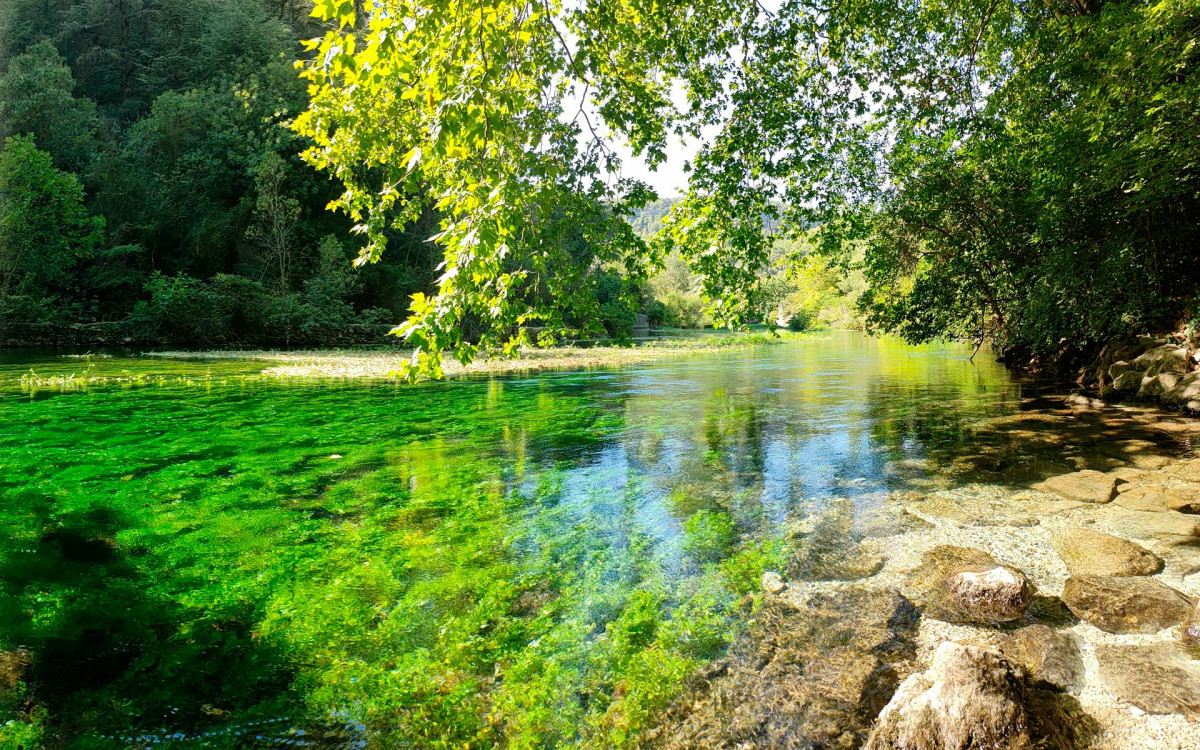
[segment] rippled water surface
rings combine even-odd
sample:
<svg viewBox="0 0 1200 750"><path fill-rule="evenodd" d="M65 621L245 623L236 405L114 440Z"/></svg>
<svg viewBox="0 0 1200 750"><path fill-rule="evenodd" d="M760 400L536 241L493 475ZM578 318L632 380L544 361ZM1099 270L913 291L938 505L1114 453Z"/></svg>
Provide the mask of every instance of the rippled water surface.
<svg viewBox="0 0 1200 750"><path fill-rule="evenodd" d="M788 566L788 529L832 501L867 510L896 492L943 481L955 459L979 452L978 422L1017 413L1030 391L983 355L970 362L966 347L915 347L838 332L794 344L695 356L624 369L459 380L409 387L377 382L279 382L236 378L246 366L172 365L133 358L86 361L10 359L0 373L0 745L88 747L173 746L469 747L634 746L695 671L719 656L748 620L743 597L758 589L762 572ZM144 374L140 381L66 392L20 384L21 373L67 373L89 367Z"/></svg>

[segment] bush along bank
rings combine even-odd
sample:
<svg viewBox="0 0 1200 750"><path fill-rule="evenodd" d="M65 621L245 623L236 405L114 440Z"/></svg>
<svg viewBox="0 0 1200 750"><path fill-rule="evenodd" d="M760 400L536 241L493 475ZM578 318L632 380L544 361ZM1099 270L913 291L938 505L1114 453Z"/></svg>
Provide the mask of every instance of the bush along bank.
<svg viewBox="0 0 1200 750"><path fill-rule="evenodd" d="M1132 399L1155 402L1165 407L1200 415L1200 332L1188 332L1158 336L1145 336L1109 342L1100 352L1092 364L1082 369L1077 382L1082 388L1071 395L1073 402L1088 401L1097 397L1105 401Z"/></svg>

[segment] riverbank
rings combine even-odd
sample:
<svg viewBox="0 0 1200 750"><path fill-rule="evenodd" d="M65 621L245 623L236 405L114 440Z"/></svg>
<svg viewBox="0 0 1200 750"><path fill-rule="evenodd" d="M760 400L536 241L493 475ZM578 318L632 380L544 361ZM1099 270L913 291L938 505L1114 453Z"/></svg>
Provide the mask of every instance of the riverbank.
<svg viewBox="0 0 1200 750"><path fill-rule="evenodd" d="M200 384L236 381L308 379L395 379L412 352L400 349L314 349L294 351L249 350L167 351L142 353L136 360L102 354L72 354L55 357L61 364L49 368L43 360L27 368L18 361L0 368L0 386L19 386L23 390L77 390L99 385ZM771 346L822 336L822 332L796 333L726 333L708 332L683 335L627 346L562 347L524 350L516 358L482 357L465 366L448 356L443 365L445 377L526 373L554 370L618 367L711 352Z"/></svg>
<svg viewBox="0 0 1200 750"><path fill-rule="evenodd" d="M774 345L800 340L803 336L795 334L701 334L692 336L649 342L636 346L559 347L546 349L526 348L516 358L482 357L464 365L448 356L442 364L445 377L471 375L519 373L561 369L582 369L628 365L697 353ZM234 361L263 363L263 376L286 378L393 378L412 354L405 350L309 350L289 352L253 351L168 352L149 353L145 356L167 359L198 361Z"/></svg>

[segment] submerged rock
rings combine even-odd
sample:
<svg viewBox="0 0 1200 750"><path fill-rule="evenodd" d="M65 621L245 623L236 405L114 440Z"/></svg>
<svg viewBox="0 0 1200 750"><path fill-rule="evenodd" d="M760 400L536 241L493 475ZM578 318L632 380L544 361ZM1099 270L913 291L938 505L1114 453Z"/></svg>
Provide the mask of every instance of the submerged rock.
<svg viewBox="0 0 1200 750"><path fill-rule="evenodd" d="M724 663L700 676L695 685L668 709L661 725L649 733L641 745L668 748L722 748L753 747L850 749L860 747L873 719L889 699L900 681L894 665L913 656L919 615L911 604L896 591L850 591L814 597L799 607L780 598L769 599L756 617L753 629L733 645Z"/></svg>
<svg viewBox="0 0 1200 750"><path fill-rule="evenodd" d="M1023 572L1001 565L985 552L971 548L948 546L938 546L928 552L922 564L913 574L910 580L914 600L923 607L929 616L949 622L986 624L1011 621L1023 617L1034 593Z"/></svg>
<svg viewBox="0 0 1200 750"><path fill-rule="evenodd" d="M1000 498L938 495L905 507L908 512L918 517L944 518L968 526L1032 526L1038 524L1038 520L1029 513L1030 505L1022 503L1014 503L1008 498Z"/></svg>
<svg viewBox="0 0 1200 750"><path fill-rule="evenodd" d="M1180 592L1153 578L1082 575L1068 578L1061 599L1077 617L1109 633L1154 633L1182 622L1191 614L1192 602Z"/></svg>
<svg viewBox="0 0 1200 750"><path fill-rule="evenodd" d="M1200 716L1200 670L1169 643L1158 643L1149 645L1118 645L1096 644L1096 654L1099 664L1099 677L1105 688L1116 697L1153 714L1179 713L1191 716Z"/></svg>
<svg viewBox="0 0 1200 750"><path fill-rule="evenodd" d="M1066 750L1075 747L1078 728L1065 709L1061 695L1034 686L1024 669L991 650L947 641L938 647L929 669L906 678L881 714L863 750L963 750L967 748L987 748L991 750L1030 750L1036 747L1048 750Z"/></svg>
<svg viewBox="0 0 1200 750"><path fill-rule="evenodd" d="M793 550L786 572L790 579L810 581L845 581L858 580L875 575L883 568L885 561L882 555L865 547L859 541L861 536L854 529L855 518L853 504L846 502L830 502L824 513L814 518L809 529L794 529L791 538Z"/></svg>
<svg viewBox="0 0 1200 750"><path fill-rule="evenodd" d="M1083 685L1084 665L1077 642L1071 634L1058 631L1044 625L1037 624L1026 627L1003 636L998 643L999 650L1008 659L1024 667L1031 676L1063 690L1076 690Z"/></svg>
<svg viewBox="0 0 1200 750"><path fill-rule="evenodd" d="M1161 558L1135 543L1106 534L1086 529L1072 527L1057 530L1052 536L1051 543L1072 576L1085 575L1112 576L1138 576L1155 574L1162 570L1163 562Z"/></svg>
<svg viewBox="0 0 1200 750"><path fill-rule="evenodd" d="M1115 497L1118 478L1098 471L1086 469L1078 472L1052 477L1037 485L1033 488L1053 492L1069 500L1096 503L1108 503Z"/></svg>
<svg viewBox="0 0 1200 750"><path fill-rule="evenodd" d="M1121 507L1120 511L1111 521L1114 529L1122 535L1138 539L1175 539L1185 540L1200 536L1200 520L1195 516L1168 510L1156 512L1129 510Z"/></svg>
<svg viewBox="0 0 1200 750"><path fill-rule="evenodd" d="M778 572L770 571L765 571L762 575L761 588L768 593L773 594L778 594L785 590L787 586Z"/></svg>

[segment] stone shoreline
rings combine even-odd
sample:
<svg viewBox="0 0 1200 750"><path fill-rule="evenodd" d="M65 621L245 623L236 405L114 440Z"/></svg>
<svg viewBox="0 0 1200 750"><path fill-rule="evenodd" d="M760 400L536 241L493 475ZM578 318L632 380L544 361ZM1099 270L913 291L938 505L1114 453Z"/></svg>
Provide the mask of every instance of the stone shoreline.
<svg viewBox="0 0 1200 750"><path fill-rule="evenodd" d="M1200 496L1200 458L1186 446L1200 444L1200 421L1130 405L1101 406L1058 398L1045 410L993 420L986 428L1032 441L1041 421L1067 431L1060 451L1071 465L1048 466L1033 458L1016 466L988 451L958 460L959 474L939 483L930 467L914 467L912 489L889 493L867 510L844 503L814 503L811 515L791 531L801 566L764 575L761 609L753 613L751 632L680 700L648 743L659 747L862 747L871 750L938 750L965 747L1143 750L1200 748L1200 609L1200 505L1180 500ZM1131 431L1114 440L1106 426L1116 422Z"/></svg>

